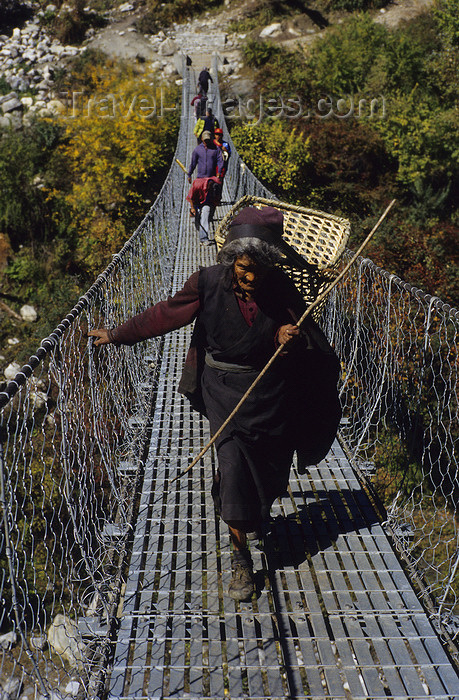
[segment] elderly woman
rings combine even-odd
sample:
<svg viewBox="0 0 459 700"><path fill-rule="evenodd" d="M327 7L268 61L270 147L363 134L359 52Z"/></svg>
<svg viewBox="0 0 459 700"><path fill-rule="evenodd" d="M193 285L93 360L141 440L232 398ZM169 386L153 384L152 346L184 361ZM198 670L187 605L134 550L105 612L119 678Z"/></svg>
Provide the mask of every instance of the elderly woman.
<svg viewBox="0 0 459 700"><path fill-rule="evenodd" d="M224 245L218 255L218 264L194 273L179 292L112 330L93 330L88 334L97 338L95 345L110 343L129 345L147 338L160 335L197 320L179 388L190 400L193 406L207 416L213 433L220 427L280 344L286 344L285 350L263 377L217 441L218 469L212 488L215 505L222 519L228 524L233 546L233 574L228 593L234 600L249 600L254 591L253 565L247 542L269 516L271 505L286 489L294 450L299 449L306 463L312 463L326 454L335 435L340 415L336 386L339 366L335 355L319 327L309 317L299 330L296 322L305 309L305 302L291 281L276 265L287 250L282 237L282 212L269 206L259 210L248 206L233 219Z"/></svg>

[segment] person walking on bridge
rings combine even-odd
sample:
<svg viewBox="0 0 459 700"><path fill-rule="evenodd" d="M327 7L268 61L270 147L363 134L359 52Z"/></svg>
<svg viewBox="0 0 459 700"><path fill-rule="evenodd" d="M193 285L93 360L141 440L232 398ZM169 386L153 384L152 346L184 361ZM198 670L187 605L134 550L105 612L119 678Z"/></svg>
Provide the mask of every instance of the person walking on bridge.
<svg viewBox="0 0 459 700"><path fill-rule="evenodd" d="M199 93L193 97L190 104L194 109L195 120L197 120L201 118L205 119L206 112L207 98L201 92L197 92Z"/></svg>
<svg viewBox="0 0 459 700"><path fill-rule="evenodd" d="M201 136L201 143L193 150L190 166L187 172L189 182L191 185L191 176L197 167L197 178L205 178L217 176L221 173L224 167L224 163L221 150L215 146L210 131L204 131Z"/></svg>
<svg viewBox="0 0 459 700"><path fill-rule="evenodd" d="M337 357L317 324L308 316L300 328L295 324L305 309L305 302L291 280L276 264L291 250L282 238L282 213L274 207L247 207L237 214L230 225L225 242L218 255L218 264L194 272L179 292L111 330L99 329L88 332L96 339L94 344L129 345L167 332L196 321L189 351L178 390L189 398L193 406L209 419L212 434L218 430L280 344L285 344L285 351L277 358L216 441L218 469L211 489L216 509L228 527L233 547L233 570L228 592L233 600L248 601L255 591L253 564L248 544L269 517L271 504L286 491L294 449L301 449L313 465L325 456L334 438L340 416L339 402L336 388L339 370Z"/></svg>
<svg viewBox="0 0 459 700"><path fill-rule="evenodd" d="M199 235L200 243L207 246L212 245L215 241L211 238L210 231L211 225L216 207L220 202L221 198L222 185L220 179L216 177L208 178L196 178L193 182L186 199L190 202L190 213L195 219L195 226Z"/></svg>
<svg viewBox="0 0 459 700"><path fill-rule="evenodd" d="M212 140L214 140L215 133L215 129L219 127L219 123L218 120L213 113L212 107L209 104L206 109L206 115L204 120L204 124L203 131L210 131Z"/></svg>
<svg viewBox="0 0 459 700"><path fill-rule="evenodd" d="M231 156L231 148L228 142L223 140L223 130L219 127L215 129L215 134L214 143L216 147L221 149L224 163L224 167L220 175L222 181L228 169L228 162Z"/></svg>
<svg viewBox="0 0 459 700"><path fill-rule="evenodd" d="M198 89L200 88L203 94L206 96L209 88L209 81L213 82L211 75L207 67L204 67L200 73L198 79Z"/></svg>

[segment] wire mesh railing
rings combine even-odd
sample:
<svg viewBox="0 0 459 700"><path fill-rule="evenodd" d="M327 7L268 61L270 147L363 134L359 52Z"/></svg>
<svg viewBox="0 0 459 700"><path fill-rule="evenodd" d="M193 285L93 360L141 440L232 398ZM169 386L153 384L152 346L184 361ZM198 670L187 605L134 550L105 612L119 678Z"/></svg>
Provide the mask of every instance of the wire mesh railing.
<svg viewBox="0 0 459 700"><path fill-rule="evenodd" d="M103 347L101 359L89 349L85 329L101 325L114 326L167 295L171 288L179 222L185 195L183 173L175 158L160 194L145 220L95 283L0 395L1 526L0 531L0 680L4 687L21 687L28 696L52 697L54 692L77 682L82 696L96 697L110 651L122 581L121 575L129 547L136 507L135 494L141 480L143 447L148 436L150 408L155 387L155 366L163 345L158 339L132 347ZM371 264L362 259L330 298L322 321L341 358L343 373L341 392L345 419L341 433L351 457L370 481L386 507L388 528L410 564L439 629L453 638L458 637L459 547L457 520L458 473L457 468L457 345L459 313ZM233 202L245 194L274 198L244 165L233 150L226 179ZM175 157L184 162L189 118L189 86L184 76L182 120ZM217 81L214 108L229 139L222 113Z"/></svg>
<svg viewBox="0 0 459 700"><path fill-rule="evenodd" d="M323 321L341 359L343 370L341 397L345 419L340 432L361 471L370 479L376 495L386 508L386 524L398 549L405 556L413 577L421 588L424 600L438 629L457 640L459 635L459 536L457 520L459 481L457 450L459 435L458 405L459 387L458 367L459 311L377 267L369 259L360 259L331 298Z"/></svg>
<svg viewBox="0 0 459 700"><path fill-rule="evenodd" d="M344 418L340 433L356 466L371 485L386 512L386 524L400 553L404 556L438 630L450 639L459 640L459 530L458 526L459 472L457 449L459 437L459 369L457 353L459 338L459 311L377 267L369 260L361 259L330 297L321 321L340 358L343 369L341 391ZM233 163L234 202L246 194L273 199L272 195L237 157ZM343 255L343 265L352 257L349 250ZM217 107L220 120L225 121L219 101ZM234 153L235 148L227 134Z"/></svg>
<svg viewBox="0 0 459 700"><path fill-rule="evenodd" d="M0 682L3 690L48 698L75 692L81 697L95 697L109 650L120 590L121 574L135 510L135 485L141 474L143 449L154 388L154 366L162 344L154 339L141 347L104 348L101 356L91 351L86 334L88 328L116 325L170 293L183 199L184 175L175 159L157 199L143 222L84 296L0 394L0 461L1 465L0 590ZM180 130L175 157L183 160L186 149L186 128ZM188 99L183 100L182 118L186 119Z"/></svg>

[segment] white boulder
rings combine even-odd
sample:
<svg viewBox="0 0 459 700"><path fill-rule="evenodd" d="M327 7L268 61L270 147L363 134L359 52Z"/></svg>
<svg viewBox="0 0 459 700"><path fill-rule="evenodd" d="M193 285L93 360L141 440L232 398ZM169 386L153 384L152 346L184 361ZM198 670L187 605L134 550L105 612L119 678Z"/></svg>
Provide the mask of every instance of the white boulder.
<svg viewBox="0 0 459 700"><path fill-rule="evenodd" d="M32 306L27 304L22 306L19 312L22 319L29 322L33 322L37 320L38 315L36 309Z"/></svg>
<svg viewBox="0 0 459 700"><path fill-rule="evenodd" d="M17 640L17 636L15 632L11 631L0 636L0 649L10 649L16 644Z"/></svg>
<svg viewBox="0 0 459 700"><path fill-rule="evenodd" d="M282 25L279 23L272 23L272 24L265 27L259 34L260 38L272 37L278 35L282 32Z"/></svg>
<svg viewBox="0 0 459 700"><path fill-rule="evenodd" d="M60 100L54 99L49 102L48 101L47 107L52 113L58 115L63 113L67 110L65 106Z"/></svg>
<svg viewBox="0 0 459 700"><path fill-rule="evenodd" d="M19 100L17 96L14 96L9 99L5 100L1 103L1 108L4 114L11 112L15 110L23 110L23 103Z"/></svg>
<svg viewBox="0 0 459 700"><path fill-rule="evenodd" d="M65 687L65 692L72 697L76 697L78 694L80 690L80 683L75 680L71 680Z"/></svg>
<svg viewBox="0 0 459 700"><path fill-rule="evenodd" d="M48 642L55 652L67 660L73 668L83 669L85 660L85 646L81 639L75 622L66 616L58 613L55 618L48 631Z"/></svg>
<svg viewBox="0 0 459 700"><path fill-rule="evenodd" d="M4 683L1 689L0 696L1 700L16 700L19 698L22 688L22 682L16 678L12 678Z"/></svg>
<svg viewBox="0 0 459 700"><path fill-rule="evenodd" d="M171 38L166 39L160 44L158 52L160 56L173 56L176 51L176 44Z"/></svg>
<svg viewBox="0 0 459 700"><path fill-rule="evenodd" d="M31 637L29 641L30 647L35 650L43 650L46 648L47 642L46 638L42 636L38 636L40 637Z"/></svg>
<svg viewBox="0 0 459 700"><path fill-rule="evenodd" d="M21 365L15 362L12 362L5 368L4 373L5 378L9 381L13 380L14 378L21 368Z"/></svg>
<svg viewBox="0 0 459 700"><path fill-rule="evenodd" d="M47 396L44 392L38 391L30 391L29 396L30 401L34 410L39 410L45 406L47 400Z"/></svg>

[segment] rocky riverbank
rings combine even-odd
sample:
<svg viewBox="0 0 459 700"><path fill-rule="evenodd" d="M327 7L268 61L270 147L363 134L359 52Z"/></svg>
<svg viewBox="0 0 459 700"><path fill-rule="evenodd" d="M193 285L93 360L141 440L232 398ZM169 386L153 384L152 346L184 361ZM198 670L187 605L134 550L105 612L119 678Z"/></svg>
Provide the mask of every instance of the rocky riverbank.
<svg viewBox="0 0 459 700"><path fill-rule="evenodd" d="M221 58L222 72L237 79L240 66L239 46L242 38L237 35L228 36L223 30L222 18L208 15L181 25L177 24L156 34L142 34L137 29L140 13L132 3L125 3L106 13L103 19L105 26L99 30L89 28L82 45L65 45L49 34L49 18L66 10L65 5L58 11L55 5L49 4L43 11L34 1L26 5L29 18L6 34L0 34L0 75L4 83L12 89L0 98L0 130L19 129L36 115L41 117L60 114L67 108L55 88L55 77L58 72L64 70L72 59L90 49L100 50L112 57L135 61L140 71L149 72L159 81L179 80L183 54L190 56L197 68L209 63L214 52L218 53ZM85 11L92 12L88 6Z"/></svg>

